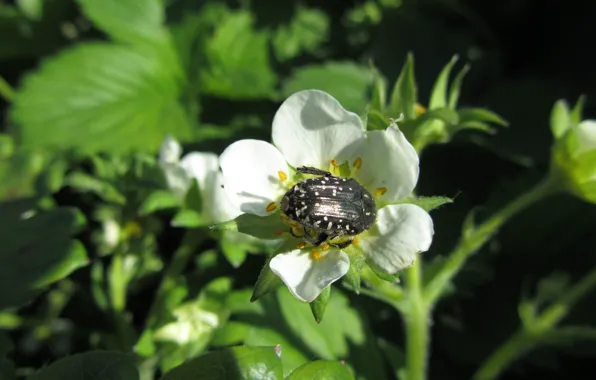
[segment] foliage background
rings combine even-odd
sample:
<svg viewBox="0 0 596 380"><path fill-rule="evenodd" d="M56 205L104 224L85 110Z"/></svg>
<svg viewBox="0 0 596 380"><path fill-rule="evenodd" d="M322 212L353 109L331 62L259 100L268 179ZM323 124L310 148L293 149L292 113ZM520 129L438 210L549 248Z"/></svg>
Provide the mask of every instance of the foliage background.
<svg viewBox="0 0 596 380"><path fill-rule="evenodd" d="M66 76L48 84L42 99L17 97L14 104L0 98L3 140L9 133L32 144L0 163L0 195L4 201L30 196L40 189L33 183L57 164L59 173L90 172L93 165L88 151L119 155L128 148L138 148L154 155L166 129L186 141L185 150L220 151L232 141L245 137L269 139L271 118L284 96L298 89L316 87L335 95L346 108L361 112L365 109L372 81L369 60L393 84L409 51L413 52L420 99L428 99L435 77L455 53L461 56L457 68L470 61L472 68L464 82L460 104L488 107L511 123L493 136L471 132L461 133L449 144L431 146L422 153L419 194L456 196L455 202L433 213L436 233L432 249L423 255L426 261L449 251L457 240L464 217L471 208L479 207L480 215L488 215L535 182L547 170L551 140L548 121L551 106L559 98L575 99L582 93L587 95L585 116L593 115L596 75L590 58L595 54L596 25L592 22L596 4L582 1L550 2L535 0L511 0L488 2L479 0L329 1L282 2L269 0L231 2L166 0L166 20L182 53L182 76L153 83L122 79L124 93L136 86L157 86L159 95L170 92L184 109L161 115L152 111L162 97L148 97L146 103L124 102L113 107L131 106L130 117L139 105L145 112L138 124L121 127L115 122L94 147L91 139L56 128L54 122L71 110L60 94L58 83L87 76L82 67L73 66ZM534 293L539 280L554 272L565 273L572 283L596 263L595 208L563 194L536 205L512 220L461 272L450 295L442 300L435 312L432 336L430 379L467 379L482 360L518 326L517 306L522 296ZM30 321L17 329L4 326L17 347L10 356L17 367L39 368L65 354L90 350L89 335L114 332L114 321L90 300L92 267L84 264L65 281L59 282L14 313ZM47 0L39 1L0 1L0 76L18 90L28 74L36 71L45 60L82 43L110 38L86 18L80 5L92 7L94 1ZM131 213L120 200L108 197L105 184L97 191L73 182L59 182L48 190L56 205L76 207L88 219L86 226L73 230L90 258L109 265L112 256L103 254L96 238L102 224L97 209L120 208L123 216ZM589 378L594 345L576 343L540 349L524 358L504 374L502 379L543 378ZM398 312L376 300L346 292L351 308L338 309L363 320L367 337L380 352L388 350L386 341L402 347L403 337ZM197 292L209 281L226 275L233 278L233 289L248 289L253 285L265 259L260 255L248 255L242 265L235 269L222 255L202 256L188 273L190 293ZM262 334L283 334L308 360L324 356L310 338L297 336L296 331L311 331L290 318L274 295L260 301L268 311ZM183 238L181 229L168 226L172 212L160 212L152 219L136 220L143 230L142 238L130 242L154 251L157 257L167 260ZM391 365L381 360L366 367L366 345L354 346L341 330L328 343L333 356L349 356L365 377L392 376ZM128 308L137 327L142 324L159 281L158 271L147 270L149 274L129 294ZM107 61L121 61L122 78L143 78L141 70L156 70L123 50L120 54L98 55ZM567 321L583 325L595 320L595 294L578 304ZM54 330L41 334L35 329L58 317L77 326L62 335ZM112 183L126 198L137 190ZM88 117L103 118L114 110L107 107ZM212 241L200 246L206 251L218 248ZM145 122L155 126L153 136L144 130ZM51 297L64 297L61 307ZM11 287L0 279L6 293Z"/></svg>

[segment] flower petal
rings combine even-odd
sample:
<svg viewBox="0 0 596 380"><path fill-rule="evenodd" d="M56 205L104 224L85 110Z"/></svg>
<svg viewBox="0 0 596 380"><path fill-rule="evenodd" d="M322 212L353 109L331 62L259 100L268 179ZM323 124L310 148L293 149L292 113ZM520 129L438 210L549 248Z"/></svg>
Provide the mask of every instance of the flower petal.
<svg viewBox="0 0 596 380"><path fill-rule="evenodd" d="M270 262L270 267L273 272L280 277L294 297L303 302L311 302L316 299L325 287L333 283L346 274L349 268L350 264L348 256L343 251L335 250L326 251L323 256L315 260L309 251L301 250L294 250L289 252L276 255Z"/></svg>
<svg viewBox="0 0 596 380"><path fill-rule="evenodd" d="M362 121L358 115L345 110L336 99L324 92L316 90L305 90L294 94L285 100L278 110L273 120L272 135L273 143L283 154L287 162L295 167L305 165L327 170L332 159L336 159L340 163L352 159L364 137L364 129Z"/></svg>
<svg viewBox="0 0 596 380"><path fill-rule="evenodd" d="M196 179L201 192L203 209L202 211L208 223L218 223L231 220L242 213L239 207L228 195L224 188L223 177L219 168L219 161L216 154L207 152L190 152L181 159L180 165L186 172L188 176Z"/></svg>
<svg viewBox="0 0 596 380"><path fill-rule="evenodd" d="M158 161L160 165L167 164L177 164L180 158L182 152L182 148L178 142L170 135L167 135L162 144L160 148L159 154Z"/></svg>
<svg viewBox="0 0 596 380"><path fill-rule="evenodd" d="M395 124L382 131L369 131L366 135L366 140L362 147L362 165L355 175L356 179L366 188L374 192L375 189L384 188L387 190L380 200L388 203L397 201L406 197L411 194L417 183L419 172L419 159L415 150Z"/></svg>
<svg viewBox="0 0 596 380"><path fill-rule="evenodd" d="M233 201L238 204L243 212L264 216L268 214L267 207L271 202L278 202L286 190L281 185L277 172L282 171L288 175L288 167L281 153L272 145L264 141L256 140L240 140L227 147L220 157L220 165L223 172L225 189Z"/></svg>
<svg viewBox="0 0 596 380"><path fill-rule="evenodd" d="M400 204L398 205L391 205L381 208L378 212L376 224L369 230L367 235L361 236L360 243L368 259L385 271L392 274L411 265L419 252L427 251L431 244L434 232L432 219L428 213L418 206L410 204Z"/></svg>

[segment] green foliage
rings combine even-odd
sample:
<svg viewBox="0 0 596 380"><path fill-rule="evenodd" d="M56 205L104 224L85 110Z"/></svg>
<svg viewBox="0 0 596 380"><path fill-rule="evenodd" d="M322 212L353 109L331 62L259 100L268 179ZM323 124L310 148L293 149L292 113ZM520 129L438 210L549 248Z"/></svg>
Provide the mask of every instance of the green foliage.
<svg viewBox="0 0 596 380"><path fill-rule="evenodd" d="M316 361L309 363L302 366L293 371L285 380L296 380L314 378L324 380L349 380L354 378L348 369L342 364L338 362L322 361Z"/></svg>
<svg viewBox="0 0 596 380"><path fill-rule="evenodd" d="M272 42L277 60L281 62L294 58L305 52L313 54L320 50L320 45L326 41L329 30L329 18L327 14L319 10L298 6L295 10L295 15L287 26L283 25L277 29L273 38Z"/></svg>
<svg viewBox="0 0 596 380"><path fill-rule="evenodd" d="M28 380L55 380L73 378L85 380L89 379L108 380L135 380L139 379L139 374L130 355L117 352L103 351L92 351L81 354L77 354L64 358L53 363L47 367L28 377Z"/></svg>

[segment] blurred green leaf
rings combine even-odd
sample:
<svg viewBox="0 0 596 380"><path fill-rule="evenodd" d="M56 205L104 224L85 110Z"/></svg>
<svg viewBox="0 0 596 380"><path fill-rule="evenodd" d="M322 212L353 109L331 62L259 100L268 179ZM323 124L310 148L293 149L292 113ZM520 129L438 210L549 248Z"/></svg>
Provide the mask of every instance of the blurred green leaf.
<svg viewBox="0 0 596 380"><path fill-rule="evenodd" d="M263 217L252 214L242 214L232 221L217 224L212 226L213 229L218 230L229 230L236 231L262 239L274 240L280 238L280 233L287 232L290 228L282 222L283 221L278 213L273 213L273 214Z"/></svg>
<svg viewBox="0 0 596 380"><path fill-rule="evenodd" d="M329 300L331 293L331 286L327 286L316 299L309 304L313 315L317 323L320 323L322 320Z"/></svg>
<svg viewBox="0 0 596 380"><path fill-rule="evenodd" d="M41 19L43 12L44 0L16 0L16 3L23 14L25 14L28 18L33 20L37 20Z"/></svg>
<svg viewBox="0 0 596 380"><path fill-rule="evenodd" d="M571 126L571 117L569 108L567 104L564 100L558 100L554 105L551 112L550 119L550 125L551 131L555 139L560 138Z"/></svg>
<svg viewBox="0 0 596 380"><path fill-rule="evenodd" d="M162 190L157 190L150 193L145 199L141 205L138 210L138 214L142 216L148 215L154 212L159 211L166 209L171 209L180 206L180 202L170 191Z"/></svg>
<svg viewBox="0 0 596 380"><path fill-rule="evenodd" d="M0 158L0 200L5 200L22 197L31 196L36 195L35 182L37 178L43 171L47 159L41 154L34 152L25 150L21 150L16 153L6 158Z"/></svg>
<svg viewBox="0 0 596 380"><path fill-rule="evenodd" d="M417 88L414 73L414 58L412 53L408 53L407 57L401 72L393 88L388 110L389 116L397 118L403 113L407 121L408 120L412 120L416 118Z"/></svg>
<svg viewBox="0 0 596 380"><path fill-rule="evenodd" d="M391 365L395 378L401 380L407 380L407 374L405 371L405 356L403 350L398 346L384 339L379 339L379 344L381 351L384 355L387 362Z"/></svg>
<svg viewBox="0 0 596 380"><path fill-rule="evenodd" d="M342 279L344 281L348 284L353 291L359 294L360 290L361 282L361 273L366 263L366 260L363 252L358 252L358 250L352 249L347 249L345 250L348 255L350 259L350 266L348 271Z"/></svg>
<svg viewBox="0 0 596 380"><path fill-rule="evenodd" d="M166 134L170 133L178 139L184 139L190 135L189 123L183 110L177 100L180 90L180 77L169 51L142 49L102 43L89 43L79 45L48 60L36 71L28 75L16 95L11 112L12 121L18 126L17 133L24 146L80 150L84 152L144 150L157 150Z"/></svg>
<svg viewBox="0 0 596 380"><path fill-rule="evenodd" d="M370 102L370 106L369 115L371 111L375 111L385 119L384 113L386 105L387 99L387 82L384 76L371 63L370 65L373 76L373 80L372 95Z"/></svg>
<svg viewBox="0 0 596 380"><path fill-rule="evenodd" d="M196 211L189 209L183 209L176 214L172 220L170 224L174 227L185 228L196 228L201 227L205 225L204 221L200 214Z"/></svg>
<svg viewBox="0 0 596 380"><path fill-rule="evenodd" d="M455 55L450 61L443 69L437 78L431 93L431 96L429 101L428 108L430 110L439 108L443 108L448 106L447 92L449 82L449 78L453 67L459 58Z"/></svg>
<svg viewBox="0 0 596 380"><path fill-rule="evenodd" d="M67 379L88 380L139 380L139 375L132 356L118 352L104 351L93 351L80 354L77 354L60 359L27 378L27 380L63 380Z"/></svg>
<svg viewBox="0 0 596 380"><path fill-rule="evenodd" d="M368 130L384 130L388 127L390 123L385 116L378 111L371 109L367 115L367 120L366 124Z"/></svg>
<svg viewBox="0 0 596 380"><path fill-rule="evenodd" d="M82 8L84 14L88 17L100 28L117 41L134 44L160 44L168 40L167 31L164 25L165 18L163 0L104 0L100 1L92 0L76 0Z"/></svg>
<svg viewBox="0 0 596 380"><path fill-rule="evenodd" d="M585 105L586 97L585 95L581 95L578 99L573 109L572 109L570 114L571 122L578 124L582 121L582 117L583 111Z"/></svg>
<svg viewBox="0 0 596 380"><path fill-rule="evenodd" d="M285 61L296 57L304 52L314 54L328 38L329 28L329 16L324 12L320 10L302 6L298 6L292 19L289 25L280 26L275 32L272 41L275 54L278 61Z"/></svg>
<svg viewBox="0 0 596 380"><path fill-rule="evenodd" d="M459 117L458 112L449 108L444 107L442 108L437 108L429 110L425 112L414 121L418 124L421 124L430 121L441 121L449 125L457 125L459 121Z"/></svg>
<svg viewBox="0 0 596 380"><path fill-rule="evenodd" d="M269 263L271 259L269 259L263 267L260 272L256 283L255 284L252 295L249 301L253 302L268 294L273 292L277 290L283 283L281 279L270 269Z"/></svg>
<svg viewBox="0 0 596 380"><path fill-rule="evenodd" d="M247 240L250 236L234 231L227 230L222 232L220 239L220 246L227 260L234 268L238 268L246 259L248 252L256 245Z"/></svg>
<svg viewBox="0 0 596 380"><path fill-rule="evenodd" d="M235 11L227 14L214 23L215 31L204 43L206 64L199 67L199 81L200 91L204 93L231 99L244 99L269 98L274 96L277 79L271 67L269 59L268 32L256 32L253 27L253 15L247 11Z"/></svg>
<svg viewBox="0 0 596 380"><path fill-rule="evenodd" d="M229 321L221 327L215 330L213 338L209 345L217 347L227 346L238 345L244 342L247 335L252 326L246 323L234 321Z"/></svg>
<svg viewBox="0 0 596 380"><path fill-rule="evenodd" d="M358 345L363 344L365 339L362 323L356 311L349 306L347 297L337 289L332 293L328 303L325 317L319 324L313 319L309 305L298 302L285 288L278 291L277 296L284 318L293 333L302 339L304 343L320 358L331 360L344 357L348 354L349 345L353 344Z"/></svg>
<svg viewBox="0 0 596 380"><path fill-rule="evenodd" d="M344 108L353 112L362 113L366 108L368 101L368 95L373 79L373 75L371 71L368 67L359 65L349 61L338 61L336 62L327 62L321 65L313 65L303 66L293 71L292 75L283 84L283 96L287 97L296 92L303 90L315 88L328 93L337 99Z"/></svg>
<svg viewBox="0 0 596 380"><path fill-rule="evenodd" d="M173 369L160 378L160 380L220 380L241 379L260 380L265 379L270 380L283 379L283 373L280 359L275 347L246 347L240 346L216 351L209 353L185 363Z"/></svg>
<svg viewBox="0 0 596 380"><path fill-rule="evenodd" d="M318 380L349 380L354 379L354 377L344 364L334 361L328 361L318 360L306 364L296 369L285 380L317 379Z"/></svg>
<svg viewBox="0 0 596 380"><path fill-rule="evenodd" d="M60 208L49 211L35 212L35 203L30 199L22 199L8 202L0 203L0 225L4 226L0 231L0 239L3 243L3 247L0 251L0 287L11 291L0 292L0 309L12 306L18 306L26 302L34 296L40 289L67 276L77 269L87 264L87 257L84 247L80 242L71 240L70 236L78 231L83 223L84 219L81 213L76 210L67 208Z"/></svg>
<svg viewBox="0 0 596 380"><path fill-rule="evenodd" d="M66 177L63 184L70 187L76 191L85 193L89 192L94 194L107 202L122 205L126 203L126 197L117 190L111 183L82 172L74 172Z"/></svg>

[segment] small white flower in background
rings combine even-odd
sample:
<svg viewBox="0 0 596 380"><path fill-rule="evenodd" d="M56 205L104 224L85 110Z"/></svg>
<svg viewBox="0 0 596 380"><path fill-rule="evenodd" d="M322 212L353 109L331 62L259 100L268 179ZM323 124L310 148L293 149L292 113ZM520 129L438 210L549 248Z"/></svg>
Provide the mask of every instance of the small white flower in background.
<svg viewBox="0 0 596 380"><path fill-rule="evenodd" d="M231 201L223 187L223 177L220 171L217 154L207 152L191 152L181 157L182 149L179 143L169 135L162 144L159 154L159 163L164 173L169 188L179 199L183 199L190 187L193 179L197 180L201 195L203 208L202 213L206 223L217 223L231 220L242 213L236 204Z"/></svg>
<svg viewBox="0 0 596 380"><path fill-rule="evenodd" d="M302 166L312 167L355 179L376 198L377 218L371 228L361 233L353 243L361 248L369 263L389 273L394 273L411 265L419 252L428 250L432 241L433 223L428 213L418 206L410 204L394 204L411 194L417 182L419 171L419 161L417 153L394 123L384 131L366 131L360 116L346 110L329 94L316 90L297 92L285 100L274 117L272 129L273 144L258 140L240 140L229 146L220 157L226 190L244 213L265 216L279 212L281 198L295 183L305 178L296 174L295 169ZM270 269L280 277L294 296L304 302L312 302L329 285L347 273L351 262L345 251L351 248L337 249L325 243L318 247L305 246L302 242L294 249L277 254L270 262ZM280 217L288 223L288 230L297 224L280 213ZM288 231L286 237L292 238Z"/></svg>
<svg viewBox="0 0 596 380"><path fill-rule="evenodd" d="M575 125L571 125L565 130L560 132L556 142L553 148L553 163L558 173L562 175L567 189L576 195L592 203L596 203L596 120L585 120Z"/></svg>

